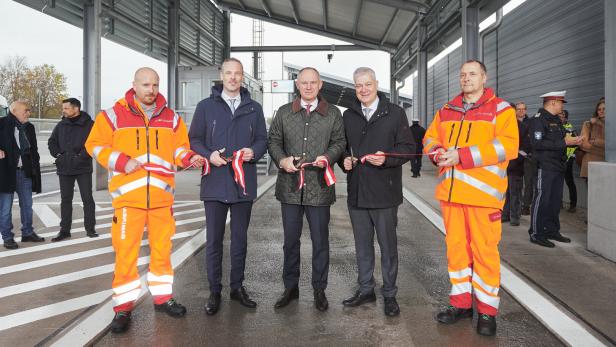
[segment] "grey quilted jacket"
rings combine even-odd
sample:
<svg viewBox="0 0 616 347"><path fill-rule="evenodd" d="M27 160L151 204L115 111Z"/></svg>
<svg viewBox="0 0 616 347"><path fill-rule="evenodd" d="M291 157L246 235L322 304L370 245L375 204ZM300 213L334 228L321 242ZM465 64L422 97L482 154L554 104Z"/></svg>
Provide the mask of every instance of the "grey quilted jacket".
<svg viewBox="0 0 616 347"><path fill-rule="evenodd" d="M344 128L342 117L338 108L329 104L319 96L319 102L315 110L308 115L301 105L299 97L293 102L280 107L270 127L268 139L268 147L271 157L278 166L281 159L289 156L302 157L308 162L314 161L317 156L325 155L332 167L339 159L346 147ZM335 203L335 190L334 185L328 187L324 177L324 169L310 166L305 168L305 185L302 190L298 190L299 178L299 173L290 174L280 168L277 178L275 196L281 203L317 206L327 206Z"/></svg>

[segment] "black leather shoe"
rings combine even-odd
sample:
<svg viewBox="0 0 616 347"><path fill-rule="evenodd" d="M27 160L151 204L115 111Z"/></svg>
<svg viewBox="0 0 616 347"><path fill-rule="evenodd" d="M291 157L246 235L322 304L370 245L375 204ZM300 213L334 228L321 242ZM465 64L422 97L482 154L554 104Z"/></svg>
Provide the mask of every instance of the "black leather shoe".
<svg viewBox="0 0 616 347"><path fill-rule="evenodd" d="M320 311L326 311L328 308L328 301L325 294L325 290L323 289L315 289L314 292L314 299L315 307Z"/></svg>
<svg viewBox="0 0 616 347"><path fill-rule="evenodd" d="M230 293L230 299L233 300L238 301L241 305L246 307L249 308L255 308L257 307L257 303L255 301L251 300L245 289L245 287L241 286L241 287L235 290Z"/></svg>
<svg viewBox="0 0 616 347"><path fill-rule="evenodd" d="M479 314L477 325L477 334L485 336L491 336L495 335L496 331L496 321L495 316L491 316L486 314Z"/></svg>
<svg viewBox="0 0 616 347"><path fill-rule="evenodd" d="M571 239L567 237L565 237L561 234L560 233L553 235L549 235L548 234L547 239L552 240L559 242L566 243L570 243L571 241Z"/></svg>
<svg viewBox="0 0 616 347"><path fill-rule="evenodd" d="M22 235L21 242L44 242L45 239L44 238L39 236L35 233L33 232L32 234L24 236L23 237Z"/></svg>
<svg viewBox="0 0 616 347"><path fill-rule="evenodd" d="M437 314L436 320L441 323L446 324L453 324L461 319L466 318L472 318L473 314L473 309L471 308L466 309L462 308L458 308L450 305L442 311Z"/></svg>
<svg viewBox="0 0 616 347"><path fill-rule="evenodd" d="M162 304L155 304L155 311L162 311L173 317L183 317L187 311L185 307L177 302L173 297L166 302Z"/></svg>
<svg viewBox="0 0 616 347"><path fill-rule="evenodd" d="M68 239L72 238L70 233L66 233L60 232L57 236L51 239L51 242L57 242Z"/></svg>
<svg viewBox="0 0 616 347"><path fill-rule="evenodd" d="M274 306L276 308L281 308L286 306L293 300L295 300L299 298L299 290L297 287L293 287L295 288L286 289L277 301Z"/></svg>
<svg viewBox="0 0 616 347"><path fill-rule="evenodd" d="M384 312L386 316L390 316L391 317L396 316L400 314L400 310L399 306L395 297L385 297L384 300Z"/></svg>
<svg viewBox="0 0 616 347"><path fill-rule="evenodd" d="M4 241L4 247L7 249L17 249L19 247L17 243L13 240L15 239L9 239Z"/></svg>
<svg viewBox="0 0 616 347"><path fill-rule="evenodd" d="M219 309L221 300L221 296L220 293L211 293L207 302L205 306L205 310L207 315L213 315L217 313Z"/></svg>
<svg viewBox="0 0 616 347"><path fill-rule="evenodd" d="M92 230L93 231L89 231L85 234L90 238L94 238L99 237L99 234Z"/></svg>
<svg viewBox="0 0 616 347"><path fill-rule="evenodd" d="M519 220L512 220L511 222L510 220L510 225L513 226L519 226L520 224Z"/></svg>
<svg viewBox="0 0 616 347"><path fill-rule="evenodd" d="M111 325L111 329L112 333L122 333L128 330L130 324L131 318L131 312L129 311L121 311L116 313L112 321Z"/></svg>
<svg viewBox="0 0 616 347"><path fill-rule="evenodd" d="M372 302L376 301L376 297L374 291L371 291L371 292L367 294L362 294L358 289L355 294L351 297L347 299L342 302L344 306L349 307L354 307L359 306L365 303Z"/></svg>
<svg viewBox="0 0 616 347"><path fill-rule="evenodd" d="M555 244L546 239L538 239L531 236L530 238L530 242L545 247L550 248L554 248L555 246Z"/></svg>

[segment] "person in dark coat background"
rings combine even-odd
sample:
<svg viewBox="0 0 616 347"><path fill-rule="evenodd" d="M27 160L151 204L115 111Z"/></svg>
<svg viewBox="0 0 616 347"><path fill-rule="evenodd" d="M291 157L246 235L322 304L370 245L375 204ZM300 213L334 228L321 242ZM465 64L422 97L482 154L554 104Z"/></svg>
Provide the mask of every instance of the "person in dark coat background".
<svg viewBox="0 0 616 347"><path fill-rule="evenodd" d="M206 218L206 259L210 296L205 307L206 313L211 316L218 311L221 299L221 292L223 244L227 213L230 209L231 247L230 298L249 308L254 308L258 305L249 296L243 285L247 245L247 230L249 225L253 201L256 197L257 185L256 163L265 153L267 146L267 133L262 106L250 98L250 93L242 85L244 75L242 63L234 58L227 58L221 66L221 77L223 85L214 86L210 97L200 102L197 106L189 133L191 149L209 160L211 164L211 172L201 178L201 199L204 203ZM245 192L234 180L234 171L228 159L233 156L235 151L243 152L243 166L245 181Z"/></svg>
<svg viewBox="0 0 616 347"><path fill-rule="evenodd" d="M422 141L426 131L424 127L419 124L419 119L413 117L411 127L410 127L416 147L415 154L418 154L410 159L411 167L412 177L416 178L421 176L420 172L422 164L423 142Z"/></svg>
<svg viewBox="0 0 616 347"><path fill-rule="evenodd" d="M28 122L31 111L30 106L26 101L17 100L10 105L8 116L0 118L0 227L5 249L15 249L19 246L14 240L12 217L13 196L16 191L19 199L20 214L22 226L22 242L43 242L44 238L38 236L33 229L32 192L41 193L40 157L38 151L34 125Z"/></svg>
<svg viewBox="0 0 616 347"><path fill-rule="evenodd" d="M384 313L388 316L396 316L401 312L396 299L397 289L396 281L398 270L397 215L399 205L403 203L402 186L402 165L409 159L371 155L389 152L404 154L416 153L414 141L405 112L402 108L389 102L384 94L378 92L378 82L372 68L360 67L354 73L356 96L355 101L351 107L345 111L343 116L347 145L341 164L347 175L348 208L354 235L358 274L359 288L353 296L343 301L343 306L352 307L376 300L374 289L376 285L373 274L375 261L374 242L374 234L376 234L381 254L381 266L383 279ZM359 159L367 155L363 165Z"/></svg>
<svg viewBox="0 0 616 347"><path fill-rule="evenodd" d="M507 169L508 185L505 203L503 209L501 221L504 222L510 222L510 225L515 226L520 226L520 219L522 199L524 170L525 156L521 153L524 151L520 149L520 154L516 159L509 161ZM516 112L516 116L518 125L518 130L520 134L519 148L522 148L523 136L525 129L523 122L525 115L518 112ZM514 108L516 105L512 105Z"/></svg>
<svg viewBox="0 0 616 347"><path fill-rule="evenodd" d="M70 238L71 234L73 197L75 181L77 181L84 209L84 225L88 237L99 237L95 230L95 207L92 192L92 175L93 169L92 158L87 152L84 145L94 123L89 114L80 110L81 102L73 97L63 100L62 106L63 118L54 128L48 142L48 147L51 155L55 158L56 170L59 177L61 200L61 213L60 232L50 241L55 242Z"/></svg>

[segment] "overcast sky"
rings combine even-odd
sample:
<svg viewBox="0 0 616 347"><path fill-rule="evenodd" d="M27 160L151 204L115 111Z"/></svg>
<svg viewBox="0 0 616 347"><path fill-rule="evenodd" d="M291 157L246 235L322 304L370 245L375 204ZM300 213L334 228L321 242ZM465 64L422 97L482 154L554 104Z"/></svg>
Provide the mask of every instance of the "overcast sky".
<svg viewBox="0 0 616 347"><path fill-rule="evenodd" d="M83 100L82 47L82 30L78 28L35 10L10 0L0 0L0 12L2 16L0 23L0 62L4 63L10 56L16 55L25 56L29 65L51 64L67 77L68 93ZM167 94L166 64L103 38L102 43L102 86L101 107L105 108L110 106L130 88L134 71L140 66L151 66L161 74L161 93ZM326 56L328 52L292 52L284 53L284 61L298 66L312 66L326 73L350 79L355 68L361 66L370 66L375 70L381 87L389 90L389 54L379 51L360 51L358 52L335 52L332 61L328 62ZM283 27L264 22L264 45L346 44L344 42ZM232 17L231 46L252 45L252 19L234 15ZM282 53L264 53L264 65L263 80L280 79L282 75ZM286 96L265 95L264 100L264 110L271 111L286 101ZM231 54L243 61L247 72L251 72L251 54Z"/></svg>

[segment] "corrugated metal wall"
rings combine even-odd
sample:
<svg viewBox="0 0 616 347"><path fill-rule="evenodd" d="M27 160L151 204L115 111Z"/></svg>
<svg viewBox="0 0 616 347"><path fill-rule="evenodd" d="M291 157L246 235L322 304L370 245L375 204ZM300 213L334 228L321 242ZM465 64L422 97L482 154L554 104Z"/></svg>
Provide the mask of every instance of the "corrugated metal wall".
<svg viewBox="0 0 616 347"><path fill-rule="evenodd" d="M553 0L535 1L529 0L504 17L500 28L487 36L484 43L484 62L488 69L488 87L494 88L499 96L511 102L523 101L527 104L529 115L533 116L541 105L539 95L550 91L567 90L567 101L566 108L570 113L570 120L579 132L582 122L590 117L599 98L604 96L604 17L602 0ZM458 73L461 62L461 49L458 48L428 70L428 118L430 122L436 110L447 100L459 93ZM579 206L586 206L586 186L580 180L577 185L579 193ZM444 76L448 76L448 91L442 87ZM414 97L417 97L417 80L413 79Z"/></svg>

